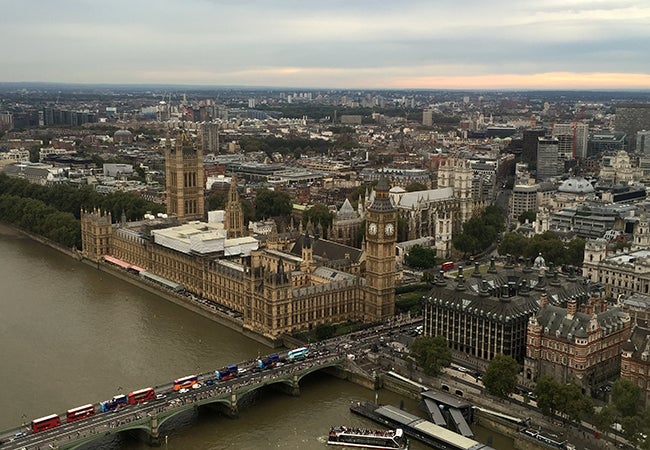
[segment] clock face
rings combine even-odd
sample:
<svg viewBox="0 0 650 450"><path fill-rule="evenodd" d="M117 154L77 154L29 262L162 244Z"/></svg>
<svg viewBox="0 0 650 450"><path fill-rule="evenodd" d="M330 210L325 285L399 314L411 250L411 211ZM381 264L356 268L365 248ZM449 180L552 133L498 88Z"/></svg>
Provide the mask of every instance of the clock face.
<svg viewBox="0 0 650 450"><path fill-rule="evenodd" d="M394 232L394 225L391 223L389 223L385 225L385 234L388 236L392 236Z"/></svg>
<svg viewBox="0 0 650 450"><path fill-rule="evenodd" d="M376 235L377 231L377 224L375 223L370 223L368 227L368 231L370 235Z"/></svg>

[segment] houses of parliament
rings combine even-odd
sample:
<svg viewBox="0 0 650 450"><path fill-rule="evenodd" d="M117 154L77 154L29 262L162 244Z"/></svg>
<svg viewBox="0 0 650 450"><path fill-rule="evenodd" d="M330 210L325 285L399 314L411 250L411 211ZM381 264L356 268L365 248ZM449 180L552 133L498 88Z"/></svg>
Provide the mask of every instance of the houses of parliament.
<svg viewBox="0 0 650 450"><path fill-rule="evenodd" d="M365 214L365 245L361 250L324 240L308 231L291 240L274 231L264 238L248 236L244 227L243 212L235 182L231 184L225 210L211 213L213 220L204 221L204 179L202 146L184 131L173 140L168 138L165 149L167 214L157 217L149 216L140 221L113 220L110 213L95 210L81 212L82 253L85 258L101 263L108 257L124 262L142 271L183 286L186 291L223 306L241 315L244 328L272 340L282 335L308 330L323 324L334 324L348 321L377 322L394 316L396 268L395 252L397 213L390 199L388 182L383 178L375 188L374 197ZM328 260L318 255L318 248L328 247ZM346 264L327 263L337 253Z"/></svg>

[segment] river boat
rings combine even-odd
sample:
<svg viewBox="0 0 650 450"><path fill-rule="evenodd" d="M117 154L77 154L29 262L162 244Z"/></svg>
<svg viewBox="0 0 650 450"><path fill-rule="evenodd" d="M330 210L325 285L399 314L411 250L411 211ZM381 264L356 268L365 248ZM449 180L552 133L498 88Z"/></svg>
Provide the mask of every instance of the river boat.
<svg viewBox="0 0 650 450"><path fill-rule="evenodd" d="M385 450L408 450L408 442L404 433L400 428L388 430L371 430L367 429L341 426L331 427L328 437L327 445L335 445L350 448L372 449Z"/></svg>

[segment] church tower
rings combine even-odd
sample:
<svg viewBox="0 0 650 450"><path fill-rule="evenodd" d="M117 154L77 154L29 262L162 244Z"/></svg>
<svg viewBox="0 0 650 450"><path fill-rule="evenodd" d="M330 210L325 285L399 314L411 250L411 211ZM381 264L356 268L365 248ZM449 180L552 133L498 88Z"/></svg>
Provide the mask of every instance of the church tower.
<svg viewBox="0 0 650 450"><path fill-rule="evenodd" d="M601 237L596 239L586 239L582 269L582 276L593 282L599 282L600 264L607 256L607 241Z"/></svg>
<svg viewBox="0 0 650 450"><path fill-rule="evenodd" d="M82 210L80 216L80 220L82 244L82 252L83 256L94 261L99 261L103 255L110 255L110 243L113 230L112 225L111 212L103 212L95 208L93 211Z"/></svg>
<svg viewBox="0 0 650 450"><path fill-rule="evenodd" d="M202 146L199 142L195 143L189 134L184 131L176 139L174 147L168 135L166 144L165 155L166 177L166 198L167 213L180 219L204 219L204 175Z"/></svg>
<svg viewBox="0 0 650 450"><path fill-rule="evenodd" d="M233 175L226 205L225 216L225 230L226 228L228 238L238 238L244 236L244 220L243 211L237 188L237 183L235 178Z"/></svg>
<svg viewBox="0 0 650 450"><path fill-rule="evenodd" d="M389 196L390 187L386 178L382 177L375 188L375 194L372 204L366 209L366 298L364 312L364 321L369 322L384 320L393 316L394 312L396 272L395 247L396 239L397 215Z"/></svg>
<svg viewBox="0 0 650 450"><path fill-rule="evenodd" d="M633 231L633 241L631 251L635 251L643 249L647 249L650 245L650 232L648 219L647 212L645 207L639 207L640 211L639 220L634 224Z"/></svg>
<svg viewBox="0 0 650 450"><path fill-rule="evenodd" d="M438 188L453 187L454 197L459 201L459 215L458 219L454 224L455 231L460 231L461 226L472 217L474 210L474 206L472 196L472 189L473 173L470 162L465 159L450 158L441 164L438 170Z"/></svg>

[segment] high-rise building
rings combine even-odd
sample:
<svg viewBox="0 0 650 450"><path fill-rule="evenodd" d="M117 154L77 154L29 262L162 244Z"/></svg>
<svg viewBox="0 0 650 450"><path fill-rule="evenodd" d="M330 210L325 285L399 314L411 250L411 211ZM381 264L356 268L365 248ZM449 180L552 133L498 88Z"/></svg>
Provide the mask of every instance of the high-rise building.
<svg viewBox="0 0 650 450"><path fill-rule="evenodd" d="M538 138L537 155L537 174L536 179L540 181L557 176L561 174L559 160L559 142L557 138L547 136Z"/></svg>
<svg viewBox="0 0 650 450"><path fill-rule="evenodd" d="M432 126L433 124L433 111L430 109L426 109L423 111L423 115L422 124L425 126Z"/></svg>
<svg viewBox="0 0 650 450"><path fill-rule="evenodd" d="M573 123L556 123L553 128L552 133L554 137L566 136L570 137L561 139L560 147L560 155L567 153L567 159L571 159L574 157L580 159L586 158L587 154L587 147L589 135L589 128L588 124L580 122ZM565 146L570 146L566 150L562 148L562 141L566 142ZM573 155L573 150L575 146L575 155Z"/></svg>
<svg viewBox="0 0 650 450"><path fill-rule="evenodd" d="M537 161L537 151L538 139L546 135L546 128L534 128L532 129L528 129L523 131L523 141L522 146L521 161L527 163L532 163Z"/></svg>
<svg viewBox="0 0 650 450"><path fill-rule="evenodd" d="M650 154L650 131L643 130L637 132L636 137L636 146L635 144L636 152L638 153L647 155Z"/></svg>
<svg viewBox="0 0 650 450"><path fill-rule="evenodd" d="M168 135L165 151L166 181L166 197L167 213L180 219L202 219L204 215L204 183L203 156L202 146L200 142L194 142L188 132L182 132L176 139L173 146Z"/></svg>
<svg viewBox="0 0 650 450"><path fill-rule="evenodd" d="M199 130L202 142L203 150L204 154L213 153L219 153L219 130L220 124L216 122L204 122L199 125Z"/></svg>
<svg viewBox="0 0 650 450"><path fill-rule="evenodd" d="M646 130L650 129L650 103L635 104L631 103L620 104L616 108L615 129L626 133L627 137L628 151L635 151L636 142L635 138L638 131Z"/></svg>

